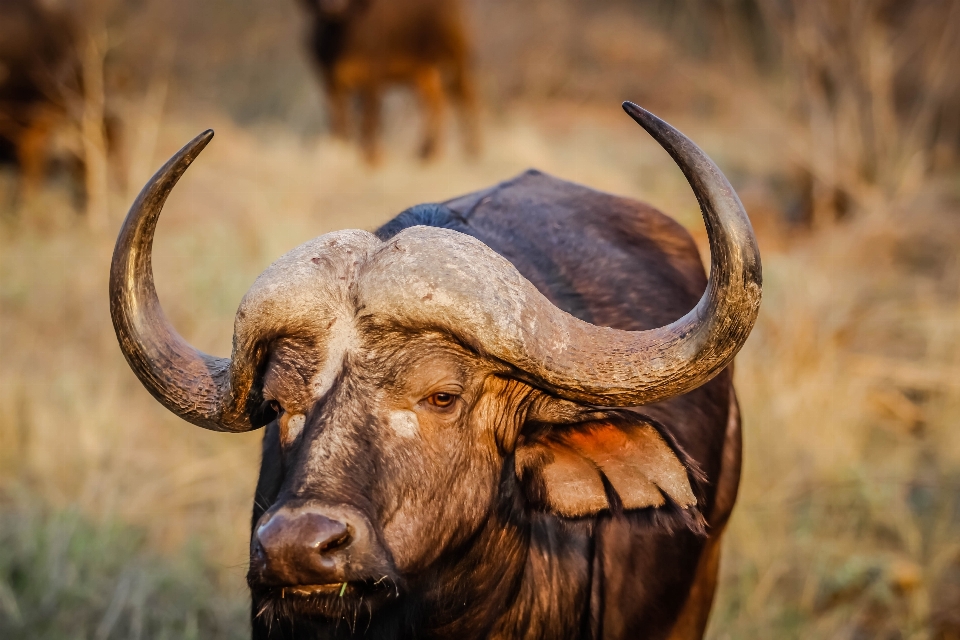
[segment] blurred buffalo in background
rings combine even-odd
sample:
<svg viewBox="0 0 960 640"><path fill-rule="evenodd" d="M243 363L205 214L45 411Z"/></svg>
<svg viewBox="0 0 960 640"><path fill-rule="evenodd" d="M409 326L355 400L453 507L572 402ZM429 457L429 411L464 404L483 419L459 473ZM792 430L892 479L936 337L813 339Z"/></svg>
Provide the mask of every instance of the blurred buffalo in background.
<svg viewBox="0 0 960 640"><path fill-rule="evenodd" d="M347 138L350 132L349 101L354 94L359 95L361 106L360 137L364 155L368 162L375 163L379 157L380 106L384 89L391 84L408 85L416 92L424 114L424 131L419 153L423 159L431 159L437 154L442 136L444 106L448 97L458 104L462 116L464 143L469 154L474 155L479 149L475 92L470 66L470 49L458 1L451 0L301 0L311 19L309 50L327 93L331 126L336 137Z"/></svg>
<svg viewBox="0 0 960 640"><path fill-rule="evenodd" d="M90 197L91 171L102 174L104 167L92 167L91 158L96 146L101 159L108 146L116 148L120 121L104 112L103 101L102 52L99 57L99 72L94 75L90 58L98 55L76 15L62 6L35 0L0 0L0 162L16 164L21 176L21 190L24 195L35 194L47 176L48 165L56 155L64 158L77 186L82 186Z"/></svg>

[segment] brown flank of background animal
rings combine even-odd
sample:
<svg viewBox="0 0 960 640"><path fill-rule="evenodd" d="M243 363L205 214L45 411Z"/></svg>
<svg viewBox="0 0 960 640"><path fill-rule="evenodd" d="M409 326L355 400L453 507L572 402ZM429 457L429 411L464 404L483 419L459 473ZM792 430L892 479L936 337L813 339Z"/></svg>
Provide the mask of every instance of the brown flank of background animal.
<svg viewBox="0 0 960 640"><path fill-rule="evenodd" d="M471 156L479 151L476 96L470 65L470 48L458 0L300 0L311 19L308 49L327 95L330 124L335 135L344 139L350 136L350 100L357 95L360 101L360 140L365 159L375 164L380 157L381 102L385 90L391 85L408 86L416 93L424 118L424 130L419 152L420 158L431 159L437 155L441 144L446 104L450 100L459 107L465 148Z"/></svg>

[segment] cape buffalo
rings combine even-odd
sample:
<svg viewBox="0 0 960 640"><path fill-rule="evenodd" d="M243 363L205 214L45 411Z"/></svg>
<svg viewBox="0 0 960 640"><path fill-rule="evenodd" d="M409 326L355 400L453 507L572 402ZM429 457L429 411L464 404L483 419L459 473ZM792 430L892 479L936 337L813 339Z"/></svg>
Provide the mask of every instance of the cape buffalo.
<svg viewBox="0 0 960 640"><path fill-rule="evenodd" d="M749 220L730 184L707 156L680 132L630 102L624 109L674 157L700 201L709 236L712 272L706 281L694 242L680 226L648 205L588 189L533 171L481 192L406 211L374 233L354 230L325 234L291 251L268 268L251 287L237 311L232 357L224 360L196 351L177 334L163 315L152 279L151 246L160 209L178 179L212 137L210 130L189 143L152 178L132 207L117 241L110 277L111 312L122 351L142 383L166 408L203 429L237 432L266 426L250 543L253 638L281 638L696 638L704 631L716 581L720 538L736 497L740 466L740 421L728 366L753 327L762 294L760 258Z"/></svg>
<svg viewBox="0 0 960 640"><path fill-rule="evenodd" d="M457 0L300 0L311 17L309 49L327 94L331 125L335 135L346 139L349 129L348 102L352 95L359 95L361 102L361 143L367 162L375 163L379 157L380 100L386 85L397 84L413 87L420 102L425 122L420 154L425 160L433 157L438 150L443 126L443 113L447 95L460 106L465 146L470 154L476 153L479 146L474 88L470 66L470 49Z"/></svg>

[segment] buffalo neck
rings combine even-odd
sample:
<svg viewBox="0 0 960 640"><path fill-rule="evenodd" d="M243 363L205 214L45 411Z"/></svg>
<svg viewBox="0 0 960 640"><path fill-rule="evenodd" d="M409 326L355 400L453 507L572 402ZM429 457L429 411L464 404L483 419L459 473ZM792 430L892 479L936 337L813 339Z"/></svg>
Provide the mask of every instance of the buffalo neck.
<svg viewBox="0 0 960 640"><path fill-rule="evenodd" d="M451 553L443 568L425 577L421 608L426 618L423 629L431 637L473 638L589 637L589 631L594 559L592 522L563 520L551 514L533 511L525 504L512 472L512 462L508 466L511 470L501 485L500 499L484 525L468 543ZM429 584L444 585L443 589L431 589Z"/></svg>

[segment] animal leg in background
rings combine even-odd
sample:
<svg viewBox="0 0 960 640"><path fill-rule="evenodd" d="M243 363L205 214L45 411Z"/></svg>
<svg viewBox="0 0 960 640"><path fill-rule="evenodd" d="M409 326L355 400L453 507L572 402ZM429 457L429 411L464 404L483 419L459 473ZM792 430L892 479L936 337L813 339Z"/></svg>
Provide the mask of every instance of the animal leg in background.
<svg viewBox="0 0 960 640"><path fill-rule="evenodd" d="M381 104L379 88L376 83L372 82L364 86L361 91L361 143L365 160L372 165L378 164L381 159L381 153L379 137L381 120Z"/></svg>
<svg viewBox="0 0 960 640"><path fill-rule="evenodd" d="M445 99L440 71L435 65L425 65L417 71L415 78L415 86L421 103L424 116L424 127L423 138L419 152L420 157L424 160L432 159L437 156L442 138L443 116Z"/></svg>
<svg viewBox="0 0 960 640"><path fill-rule="evenodd" d="M125 133L123 123L119 117L113 113L106 113L104 117L104 130L108 155L111 159L110 166L110 171L114 181L121 190L125 191L127 187L127 168L129 164L126 146L124 142Z"/></svg>
<svg viewBox="0 0 960 640"><path fill-rule="evenodd" d="M20 133L16 142L16 150L17 160L21 170L21 186L23 197L30 198L38 192L45 176L47 165L47 155L49 148L52 131L58 119L58 114L51 109L39 107L31 110L26 126Z"/></svg>
<svg viewBox="0 0 960 640"><path fill-rule="evenodd" d="M466 62L460 62L454 67L450 83L449 92L457 106L461 134L465 150L468 156L475 157L480 154L481 148L477 100L472 74Z"/></svg>
<svg viewBox="0 0 960 640"><path fill-rule="evenodd" d="M349 136L348 91L337 79L325 80L327 99L328 113L330 129L334 137L340 140L347 140Z"/></svg>

